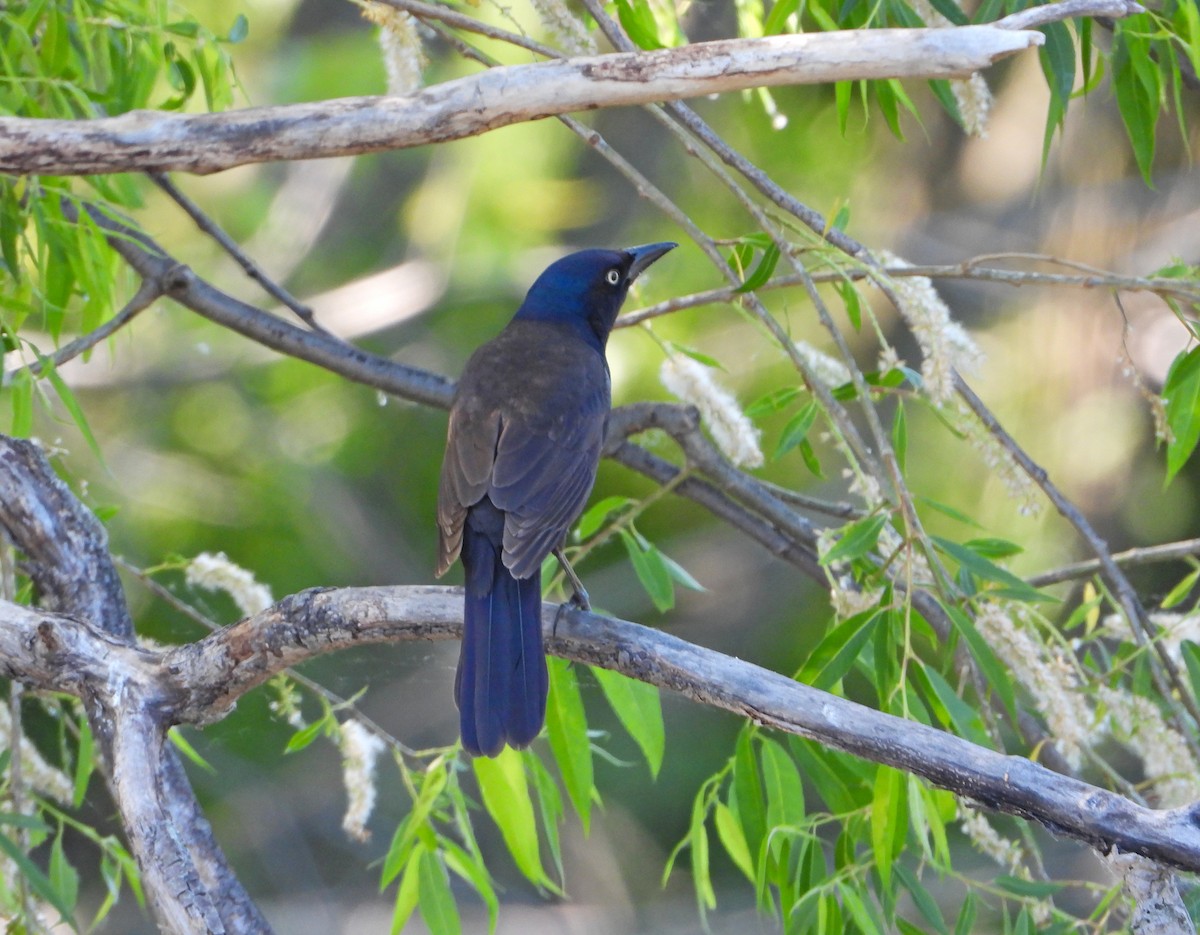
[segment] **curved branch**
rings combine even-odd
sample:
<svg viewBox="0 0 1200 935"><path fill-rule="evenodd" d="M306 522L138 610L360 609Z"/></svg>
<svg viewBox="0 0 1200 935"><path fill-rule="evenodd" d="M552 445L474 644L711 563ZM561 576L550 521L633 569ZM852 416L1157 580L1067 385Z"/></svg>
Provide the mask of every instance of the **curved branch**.
<svg viewBox="0 0 1200 935"><path fill-rule="evenodd" d="M57 120L9 117L0 119L0 173L79 175L132 171L185 171L204 174L256 162L333 157L404 148L464 138L520 122L596 108L635 105L767 86L823 83L854 79L967 77L1000 59L1043 43L1042 34L981 25L945 29L888 29L721 40L647 52L621 53L494 68L403 96L352 98L206 114L135 111L116 117L88 120Z"/></svg>
<svg viewBox="0 0 1200 935"><path fill-rule="evenodd" d="M1182 869L1200 871L1200 828L1196 808L1150 810L1121 796L1049 770L1027 759L998 753L932 727L879 712L748 663L631 622L543 604L543 625L548 651L573 661L602 666L775 728L920 775L933 783L995 809L1038 821L1054 831L1101 850L1136 853ZM79 622L0 601L0 648L15 676L38 683L38 674L63 669L38 662L28 646L70 645L80 654L74 671L89 684L102 669L113 682L125 678L147 697L158 695L165 715L177 721L208 722L226 712L236 699L286 667L340 648L371 643L457 638L461 632L462 600L460 588L426 587L315 589L296 593L264 612L195 642L160 654L110 655L111 643ZM72 690L60 677L52 687Z"/></svg>

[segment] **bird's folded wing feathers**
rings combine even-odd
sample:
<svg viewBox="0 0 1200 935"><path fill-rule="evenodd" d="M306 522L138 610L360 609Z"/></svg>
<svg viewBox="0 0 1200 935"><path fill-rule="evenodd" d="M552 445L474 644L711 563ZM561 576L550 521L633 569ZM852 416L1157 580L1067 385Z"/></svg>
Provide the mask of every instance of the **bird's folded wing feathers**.
<svg viewBox="0 0 1200 935"><path fill-rule="evenodd" d="M469 428L462 423L469 417L457 412L452 413L440 480L438 502L439 541L437 575L442 575L459 555L467 508L481 500L490 488L497 443L501 429L500 414L494 411L474 420Z"/></svg>
<svg viewBox="0 0 1200 935"><path fill-rule="evenodd" d="M490 498L507 515L504 539L504 563L517 578L525 577L534 572L548 553L560 544L570 526L585 505L594 481L607 415L606 398L588 399L586 408L543 434L517 422L505 423L498 445Z"/></svg>

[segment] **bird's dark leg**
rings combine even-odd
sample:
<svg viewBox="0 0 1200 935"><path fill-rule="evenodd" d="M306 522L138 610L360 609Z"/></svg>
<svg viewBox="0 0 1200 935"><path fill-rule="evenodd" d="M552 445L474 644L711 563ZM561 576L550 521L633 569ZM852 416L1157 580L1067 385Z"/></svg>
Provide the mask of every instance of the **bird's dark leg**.
<svg viewBox="0 0 1200 935"><path fill-rule="evenodd" d="M591 608L587 592L578 576L566 558L562 548L558 547L553 552L567 578L571 584L574 593L570 600L571 604L581 610L590 612Z"/></svg>

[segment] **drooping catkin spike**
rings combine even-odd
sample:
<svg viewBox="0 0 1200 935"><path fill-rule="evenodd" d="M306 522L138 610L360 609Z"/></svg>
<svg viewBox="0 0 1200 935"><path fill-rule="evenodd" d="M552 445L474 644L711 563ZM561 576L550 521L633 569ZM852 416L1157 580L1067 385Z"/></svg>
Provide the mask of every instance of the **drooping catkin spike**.
<svg viewBox="0 0 1200 935"><path fill-rule="evenodd" d="M382 3L368 2L362 5L362 15L380 28L379 40L387 76L387 92L391 95L402 95L420 88L423 82L422 77L426 60L416 21L408 13Z"/></svg>
<svg viewBox="0 0 1200 935"><path fill-rule="evenodd" d="M251 616L264 610L274 603L272 592L267 585L257 582L253 573L233 563L223 552L213 553L204 552L194 557L185 570L185 581L189 587L226 592L245 616Z"/></svg>
<svg viewBox="0 0 1200 935"><path fill-rule="evenodd" d="M733 464L740 467L759 467L765 462L760 445L760 433L729 392L715 382L711 369L684 355L674 354L665 360L660 370L660 379L664 387L679 399L697 408L716 445Z"/></svg>
<svg viewBox="0 0 1200 935"><path fill-rule="evenodd" d="M367 841L371 835L366 826L374 807L376 799L375 767L378 756L385 748L384 742L368 730L359 720L350 719L340 725L339 742L342 754L343 778L347 793L347 807L343 820L343 829L353 838L360 841Z"/></svg>

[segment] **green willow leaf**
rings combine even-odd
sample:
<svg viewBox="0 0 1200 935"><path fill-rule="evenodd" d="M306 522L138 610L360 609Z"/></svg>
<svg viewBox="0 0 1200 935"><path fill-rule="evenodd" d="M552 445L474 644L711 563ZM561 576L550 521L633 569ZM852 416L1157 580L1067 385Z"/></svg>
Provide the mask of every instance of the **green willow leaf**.
<svg viewBox="0 0 1200 935"><path fill-rule="evenodd" d="M391 935L399 935L417 907L419 892L419 868L424 850L415 850L411 855L403 869L404 873L395 898L390 931Z"/></svg>
<svg viewBox="0 0 1200 935"><path fill-rule="evenodd" d="M444 838L438 839L447 868L472 886L488 908L489 920L489 932L495 931L499 915L499 901L485 865L454 842Z"/></svg>
<svg viewBox="0 0 1200 935"><path fill-rule="evenodd" d="M675 598L671 575L657 548L640 536L636 536L627 529L620 529L620 536L636 574L643 587L659 612L664 613L674 607Z"/></svg>
<svg viewBox="0 0 1200 935"><path fill-rule="evenodd" d="M903 850L909 826L905 774L892 767L880 765L877 770L870 816L872 848L876 869L879 874L885 891L890 891L892 867Z"/></svg>
<svg viewBox="0 0 1200 935"><path fill-rule="evenodd" d="M547 704L546 721L549 743L569 797L580 817L586 835L590 826L590 809L594 790L593 767L591 745L587 732L587 721L582 698L574 671L566 661L556 657L547 658L550 682L550 690Z"/></svg>
<svg viewBox="0 0 1200 935"><path fill-rule="evenodd" d="M932 537L938 549L956 560L963 570L982 580L991 582L998 585L988 593L1027 602L1057 602L1056 598L1042 593L1017 576L992 562L970 547L939 537Z"/></svg>
<svg viewBox="0 0 1200 935"><path fill-rule="evenodd" d="M6 835L0 833L0 851L8 856L16 865L20 874L24 878L33 894L48 903L58 911L65 921L74 918L74 905L67 902L64 894L57 889L46 875L39 869L19 846Z"/></svg>
<svg viewBox="0 0 1200 935"><path fill-rule="evenodd" d="M61 825L53 841L48 867L48 878L52 887L59 893L62 901L66 905L75 906L77 902L80 878L78 873L68 860L65 854L63 846L63 829Z"/></svg>
<svg viewBox="0 0 1200 935"><path fill-rule="evenodd" d="M446 765L436 765L425 772L418 792L409 813L396 829L383 863L380 887L381 891L389 885L411 861L417 840L422 833L428 834L429 819L449 779Z"/></svg>
<svg viewBox="0 0 1200 935"><path fill-rule="evenodd" d="M785 32L787 18L798 11L799 5L799 0L778 0L774 4L763 25L763 34L768 35L773 35Z"/></svg>
<svg viewBox="0 0 1200 935"><path fill-rule="evenodd" d="M418 903L421 915L432 935L461 935L461 920L450 887L446 869L436 853L423 848L420 854Z"/></svg>
<svg viewBox="0 0 1200 935"><path fill-rule="evenodd" d="M1147 13L1126 19L1117 24L1111 61L1113 87L1119 110L1133 149L1137 163L1147 186L1152 187L1152 172L1155 150L1155 131L1159 113L1159 94L1158 73L1150 59L1150 44L1144 37L1136 34L1154 28Z"/></svg>
<svg viewBox="0 0 1200 935"><path fill-rule="evenodd" d="M755 868L743 830L734 813L724 802L716 801L714 808L714 822L719 839L734 864L751 882L755 882Z"/></svg>
<svg viewBox="0 0 1200 935"><path fill-rule="evenodd" d="M967 615L957 608L943 605L944 609L955 628L967 643L973 657L979 666L988 687L997 694L1011 717L1016 717L1015 691L1010 670L999 661L988 644L979 633Z"/></svg>
<svg viewBox="0 0 1200 935"><path fill-rule="evenodd" d="M646 760L652 776L656 778L661 767L665 750L665 731L659 691L656 687L600 667L592 667L591 670L607 700L625 729L639 746Z"/></svg>
<svg viewBox="0 0 1200 935"><path fill-rule="evenodd" d="M496 757L476 757L472 759L472 766L478 782L485 807L500 830L504 841L523 875L537 886L553 886L542 865L533 805L521 756L517 751L507 747Z"/></svg>
<svg viewBox="0 0 1200 935"><path fill-rule="evenodd" d="M767 803L766 818L768 829L801 824L805 815L805 804L803 786L799 771L784 747L769 738L763 737L761 741L760 759L762 766L763 783Z"/></svg>
<svg viewBox="0 0 1200 935"><path fill-rule="evenodd" d="M1046 158L1055 129L1062 125L1075 79L1075 47L1069 28L1063 22L1055 22L1039 28L1045 37L1045 41L1039 50L1039 58L1051 94L1043 145L1043 162Z"/></svg>
<svg viewBox="0 0 1200 935"><path fill-rule="evenodd" d="M735 293L745 293L760 288L769 281L770 277L777 265L780 255L779 245L773 242L766 247L758 264L741 285L735 289Z"/></svg>
<svg viewBox="0 0 1200 935"><path fill-rule="evenodd" d="M758 765L755 755L752 729L744 728L738 736L733 762L733 776L730 801L746 839L748 846L752 853L759 853L766 833L766 822L765 799Z"/></svg>
<svg viewBox="0 0 1200 935"><path fill-rule="evenodd" d="M807 436L813 425L820 410L815 401L810 401L791 417L781 433L779 441L772 455L772 460L778 459L805 441Z"/></svg>
<svg viewBox="0 0 1200 935"><path fill-rule="evenodd" d="M631 40L642 49L651 50L665 48L658 36L657 25L647 0L617 0L618 19Z"/></svg>
<svg viewBox="0 0 1200 935"><path fill-rule="evenodd" d="M863 648L872 637L881 616L879 608L872 608L849 618L830 631L814 649L798 675L797 680L823 690L828 690L845 676L859 656Z"/></svg>
<svg viewBox="0 0 1200 935"><path fill-rule="evenodd" d="M692 875L699 909L702 915L706 909L710 910L716 907L716 895L712 884L710 872L709 844L705 819L706 813L705 792L703 788L694 800L690 827L687 840L690 850Z"/></svg>
<svg viewBox="0 0 1200 935"><path fill-rule="evenodd" d="M882 530L889 518L887 513L878 513L847 525L841 536L832 548L820 558L820 564L825 567L840 561L850 561L863 556L874 547Z"/></svg>
<svg viewBox="0 0 1200 935"><path fill-rule="evenodd" d="M1167 420L1172 437L1167 446L1167 463L1166 484L1171 481L1193 453L1200 438L1200 346L1177 356L1169 369L1162 393L1165 403Z"/></svg>

